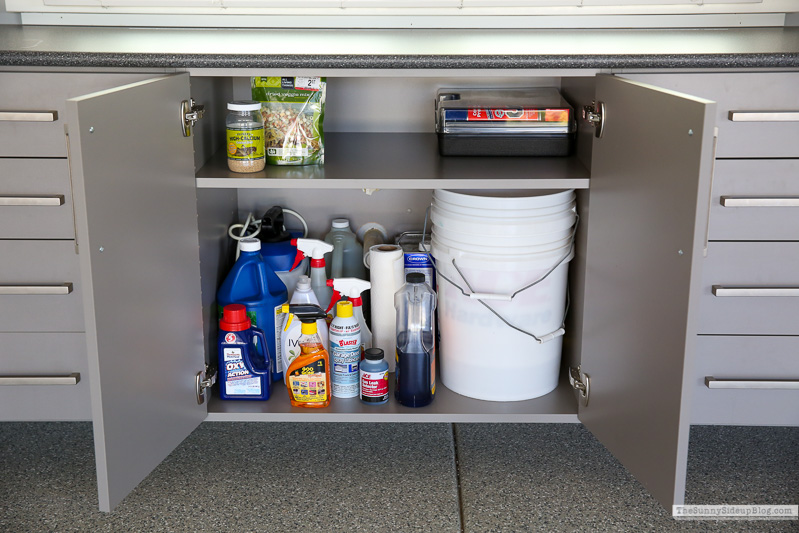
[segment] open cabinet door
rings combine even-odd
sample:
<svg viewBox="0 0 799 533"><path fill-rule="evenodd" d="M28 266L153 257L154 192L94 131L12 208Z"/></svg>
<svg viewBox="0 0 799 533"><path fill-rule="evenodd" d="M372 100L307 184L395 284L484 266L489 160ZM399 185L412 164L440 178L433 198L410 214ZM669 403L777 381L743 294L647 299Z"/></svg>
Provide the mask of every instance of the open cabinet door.
<svg viewBox="0 0 799 533"><path fill-rule="evenodd" d="M584 317L581 369L589 377L590 389L587 406L580 404L578 418L665 508L683 503L688 449L690 376L700 291L701 265L707 225L710 178L712 172L714 103L709 101L610 76L597 77L596 101L604 103L604 129L601 137L594 140L593 148L587 238Z"/></svg>
<svg viewBox="0 0 799 533"><path fill-rule="evenodd" d="M185 74L153 79L67 101L70 160L76 210L77 242L82 274L100 509L109 512L206 417L206 406L197 404L194 381L196 373L204 368L196 199L192 139L181 135L180 101L189 99L189 76Z"/></svg>

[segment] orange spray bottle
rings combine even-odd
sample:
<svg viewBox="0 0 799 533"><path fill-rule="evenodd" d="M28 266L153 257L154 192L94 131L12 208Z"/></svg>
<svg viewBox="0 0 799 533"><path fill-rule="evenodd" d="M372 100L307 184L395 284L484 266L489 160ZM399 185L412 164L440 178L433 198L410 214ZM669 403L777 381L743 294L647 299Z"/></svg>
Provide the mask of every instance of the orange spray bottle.
<svg viewBox="0 0 799 533"><path fill-rule="evenodd" d="M331 396L330 365L330 358L317 331L317 319L323 319L327 316L322 308L314 304L294 304L283 306L283 313L289 313L288 322L295 317L302 321L301 330L301 335L298 341L300 353L290 364L286 372L286 383L290 400L292 405L298 407L320 408L329 406Z"/></svg>

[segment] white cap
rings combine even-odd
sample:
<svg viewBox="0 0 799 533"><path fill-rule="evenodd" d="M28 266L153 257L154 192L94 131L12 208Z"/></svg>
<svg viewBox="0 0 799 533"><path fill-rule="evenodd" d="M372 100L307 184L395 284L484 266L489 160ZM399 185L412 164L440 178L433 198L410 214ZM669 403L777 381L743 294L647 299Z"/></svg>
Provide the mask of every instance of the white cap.
<svg viewBox="0 0 799 533"><path fill-rule="evenodd" d="M227 110L244 111L253 111L260 110L261 106L260 102L253 101L249 100L244 100L238 101L231 102L227 104Z"/></svg>
<svg viewBox="0 0 799 533"><path fill-rule="evenodd" d="M337 219L332 220L332 228L337 229L345 228L349 228L350 226L349 220L345 218L341 218Z"/></svg>
<svg viewBox="0 0 799 533"><path fill-rule="evenodd" d="M248 237L240 240L241 252L255 252L260 251L261 247L261 241L256 238Z"/></svg>
<svg viewBox="0 0 799 533"><path fill-rule="evenodd" d="M303 275L298 278L297 284L295 290L304 291L311 290L311 278L305 275Z"/></svg>

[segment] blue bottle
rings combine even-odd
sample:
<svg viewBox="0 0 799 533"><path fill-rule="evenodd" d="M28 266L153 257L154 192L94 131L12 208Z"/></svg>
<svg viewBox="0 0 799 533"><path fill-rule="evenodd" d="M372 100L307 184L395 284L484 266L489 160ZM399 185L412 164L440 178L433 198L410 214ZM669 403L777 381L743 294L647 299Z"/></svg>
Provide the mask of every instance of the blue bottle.
<svg viewBox="0 0 799 533"><path fill-rule="evenodd" d="M379 348L367 348L364 353L364 358L360 363L359 373L360 375L360 398L362 402L373 405L379 405L387 403L389 398L388 375L389 365L384 359L384 351Z"/></svg>
<svg viewBox="0 0 799 533"><path fill-rule="evenodd" d="M260 253L261 242L254 238L241 239L241 254L221 286L217 294L220 317L225 306L234 303L244 304L252 325L262 330L266 337L270 360L272 381L282 380L283 373L280 350L279 330L282 326L282 306L289 302L286 286L263 259Z"/></svg>
<svg viewBox="0 0 799 533"><path fill-rule="evenodd" d="M220 397L225 400L268 400L271 394L270 359L264 332L257 328L252 327L243 304L231 304L224 307L223 315L219 323L219 343L218 358Z"/></svg>
<svg viewBox="0 0 799 533"><path fill-rule="evenodd" d="M395 295L397 341L396 342L395 392L396 400L402 405L410 407L421 407L429 404L433 401L435 393L435 341L434 312L436 305L436 295L426 283L424 274L416 272L406 274L406 283Z"/></svg>

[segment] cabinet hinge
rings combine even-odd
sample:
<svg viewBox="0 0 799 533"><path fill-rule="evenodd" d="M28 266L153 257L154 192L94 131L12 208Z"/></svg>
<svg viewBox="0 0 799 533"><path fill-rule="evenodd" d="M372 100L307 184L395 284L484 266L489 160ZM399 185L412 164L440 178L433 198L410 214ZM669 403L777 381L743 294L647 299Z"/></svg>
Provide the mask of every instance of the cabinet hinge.
<svg viewBox="0 0 799 533"><path fill-rule="evenodd" d="M197 104L193 98L181 101L181 108L180 112L181 116L181 122L183 134L184 137L191 137L191 129L197 121L204 117L204 106Z"/></svg>
<svg viewBox="0 0 799 533"><path fill-rule="evenodd" d="M599 138L603 135L604 129L604 121L606 116L605 103L593 101L591 105L583 107L582 114L583 119L595 128L595 137Z"/></svg>
<svg viewBox="0 0 799 533"><path fill-rule="evenodd" d="M195 383L197 403L201 405L205 402L208 389L216 383L217 377L217 373L216 368L213 368L206 364L205 369L197 373L195 377Z"/></svg>
<svg viewBox="0 0 799 533"><path fill-rule="evenodd" d="M576 367L569 367L569 381L571 385L578 393L581 402L584 407L588 405L590 390L590 378L587 374L583 373L579 365Z"/></svg>

